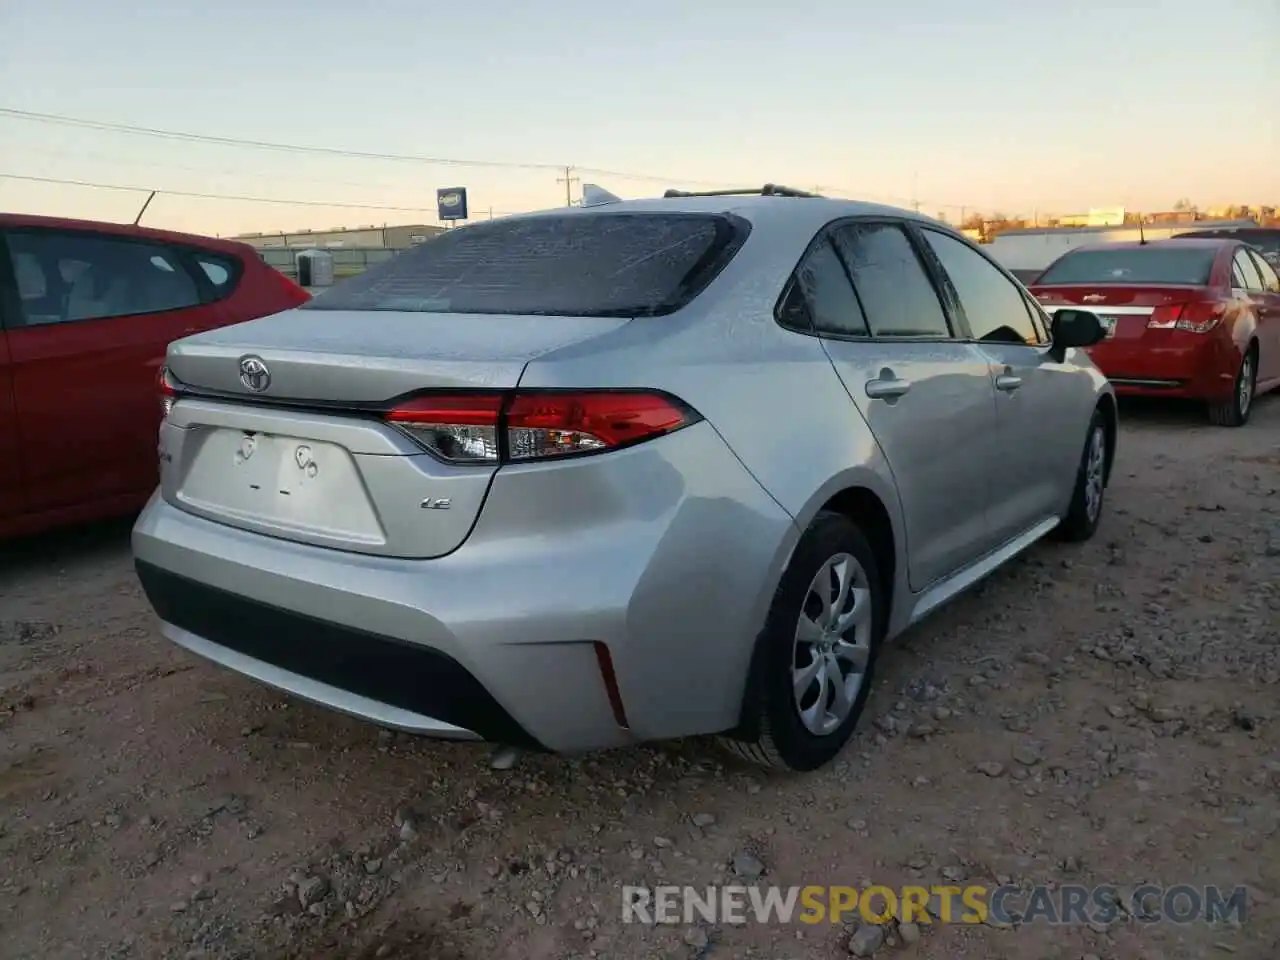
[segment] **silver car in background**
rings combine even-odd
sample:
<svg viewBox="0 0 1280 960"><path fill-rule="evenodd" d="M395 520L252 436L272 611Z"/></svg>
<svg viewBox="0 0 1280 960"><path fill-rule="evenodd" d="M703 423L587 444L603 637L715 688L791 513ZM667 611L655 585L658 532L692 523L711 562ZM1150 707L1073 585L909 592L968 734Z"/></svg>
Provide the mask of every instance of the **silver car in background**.
<svg viewBox="0 0 1280 960"><path fill-rule="evenodd" d="M184 339L169 348L161 439L162 482L132 534L138 575L169 639L211 660L290 693L387 726L423 734L570 753L695 734L719 734L749 760L796 771L814 770L833 758L849 738L867 699L880 646L1050 532L1084 540L1097 528L1118 434L1114 393L1083 351L1104 335L1096 316L1062 310L1052 324L1019 282L947 225L902 210L769 188L602 203L483 222L448 232L324 293L299 309Z"/></svg>

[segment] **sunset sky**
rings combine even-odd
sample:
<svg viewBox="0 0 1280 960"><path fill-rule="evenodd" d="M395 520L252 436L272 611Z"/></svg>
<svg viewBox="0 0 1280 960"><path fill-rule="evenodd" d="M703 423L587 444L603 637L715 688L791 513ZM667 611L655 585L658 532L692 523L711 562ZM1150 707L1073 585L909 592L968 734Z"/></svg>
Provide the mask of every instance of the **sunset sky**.
<svg viewBox="0 0 1280 960"><path fill-rule="evenodd" d="M910 206L957 220L963 208L1027 213L1110 207L1167 209L1182 196L1203 204L1280 202L1280 5L1275 0L1031 3L1002 0L871 4L836 0L764 4L661 0L426 3L403 0L278 2L153 0L117 5L86 0L0 0L0 108L214 136L388 154L501 162L514 166L465 166L304 154L134 135L0 114L0 173L160 189L144 223L210 233L433 221L436 187L466 186L479 216L564 203L555 165L574 164L579 177L630 197L678 186L785 184ZM0 178L0 210L131 221L147 194ZM395 210L281 204L165 195L164 190L399 208Z"/></svg>

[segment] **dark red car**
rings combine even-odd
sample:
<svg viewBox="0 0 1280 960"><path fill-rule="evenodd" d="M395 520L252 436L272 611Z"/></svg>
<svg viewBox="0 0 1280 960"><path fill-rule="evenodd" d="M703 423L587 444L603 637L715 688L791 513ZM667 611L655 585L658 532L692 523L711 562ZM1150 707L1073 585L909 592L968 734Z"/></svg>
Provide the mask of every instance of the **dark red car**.
<svg viewBox="0 0 1280 960"><path fill-rule="evenodd" d="M64 524L139 510L157 485L158 373L169 343L186 335L279 312L309 300L307 292L264 263L253 248L241 243L117 224L0 214L0 537L33 533Z"/></svg>
<svg viewBox="0 0 1280 960"><path fill-rule="evenodd" d="M1088 350L1093 360L1121 394L1193 398L1207 402L1213 423L1236 427L1246 422L1255 396L1280 386L1280 283L1275 270L1255 248L1232 239L1191 239L1182 237L1158 241L1097 244L1075 248L1054 261L1029 288L1050 315L1061 307L1080 307L1098 314L1107 330L1106 339Z"/></svg>

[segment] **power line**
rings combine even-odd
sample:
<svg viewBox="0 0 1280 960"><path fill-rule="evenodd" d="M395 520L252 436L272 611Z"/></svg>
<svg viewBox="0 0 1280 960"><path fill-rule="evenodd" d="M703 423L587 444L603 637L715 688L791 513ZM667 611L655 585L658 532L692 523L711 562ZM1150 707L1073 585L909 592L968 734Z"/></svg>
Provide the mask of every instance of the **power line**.
<svg viewBox="0 0 1280 960"><path fill-rule="evenodd" d="M484 160L387 153L201 134L54 114L0 107L0 116L21 120L179 141L304 154L458 167L542 170L564 172L566 165L553 163ZM574 166L577 172L649 183L682 184L715 188L731 186L729 181L716 181L623 171L609 168ZM956 209L971 206L918 198L880 197L881 202L920 204ZM873 195L840 187L829 188L847 195L876 199ZM176 195L177 191L162 191Z"/></svg>
<svg viewBox="0 0 1280 960"><path fill-rule="evenodd" d="M0 115L21 120L180 141L328 156L454 166L564 171L565 164L533 162L495 161L384 153L202 134L29 111L0 107ZM684 183L707 186L727 186L728 181L709 181L630 172L594 167L576 167L583 172L638 181L661 183Z"/></svg>
<svg viewBox="0 0 1280 960"><path fill-rule="evenodd" d="M225 137L80 118L0 107L0 115L22 120L181 141L263 149L287 152L451 166L562 170L563 164L449 158L420 155L383 153L242 138Z"/></svg>
<svg viewBox="0 0 1280 960"><path fill-rule="evenodd" d="M23 155L46 157L60 160L89 161L117 166L148 168L155 170L189 172L209 177L238 177L256 181L298 184L302 183L328 187L338 186L382 190L420 189L420 185L411 187L404 182L388 184L369 180L351 180L290 174L282 175L268 175L229 168L214 168L151 160L128 160L99 153L62 151L24 148Z"/></svg>
<svg viewBox="0 0 1280 960"><path fill-rule="evenodd" d="M154 191L160 194L190 198L234 201L283 205L343 208L359 210L377 210L414 213L435 212L433 208L419 208L379 204L364 204L348 202L258 197L241 195L161 189ZM150 193L154 188L17 174L0 172L0 178L30 182L87 187L132 192Z"/></svg>

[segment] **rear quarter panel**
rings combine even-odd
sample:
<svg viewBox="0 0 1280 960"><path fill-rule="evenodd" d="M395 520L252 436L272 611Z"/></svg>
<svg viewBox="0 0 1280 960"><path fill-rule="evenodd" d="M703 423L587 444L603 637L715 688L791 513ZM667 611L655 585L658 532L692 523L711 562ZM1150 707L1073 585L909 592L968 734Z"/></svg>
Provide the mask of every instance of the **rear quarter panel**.
<svg viewBox="0 0 1280 960"><path fill-rule="evenodd" d="M900 506L891 473L871 433L841 383L819 339L785 331L773 319L773 309L784 282L813 235L810 230L791 237L794 251L759 250L749 241L723 274L690 306L670 317L635 320L608 336L537 358L525 368L521 387L597 386L663 389L689 403L707 419L734 455L794 522L780 535L767 570L761 570L761 591L753 600L752 624L762 625L778 579L802 530L831 497L849 487L866 487L882 501L894 527L898 558L905 557Z"/></svg>
<svg viewBox="0 0 1280 960"><path fill-rule="evenodd" d="M1248 292L1236 289L1232 274L1232 263L1236 252L1242 248L1240 244L1226 244L1217 256L1211 278L1210 295L1226 299L1227 307L1221 334L1223 390L1229 392L1237 369L1250 345L1255 340L1261 341L1262 337L1257 308L1252 296Z"/></svg>

